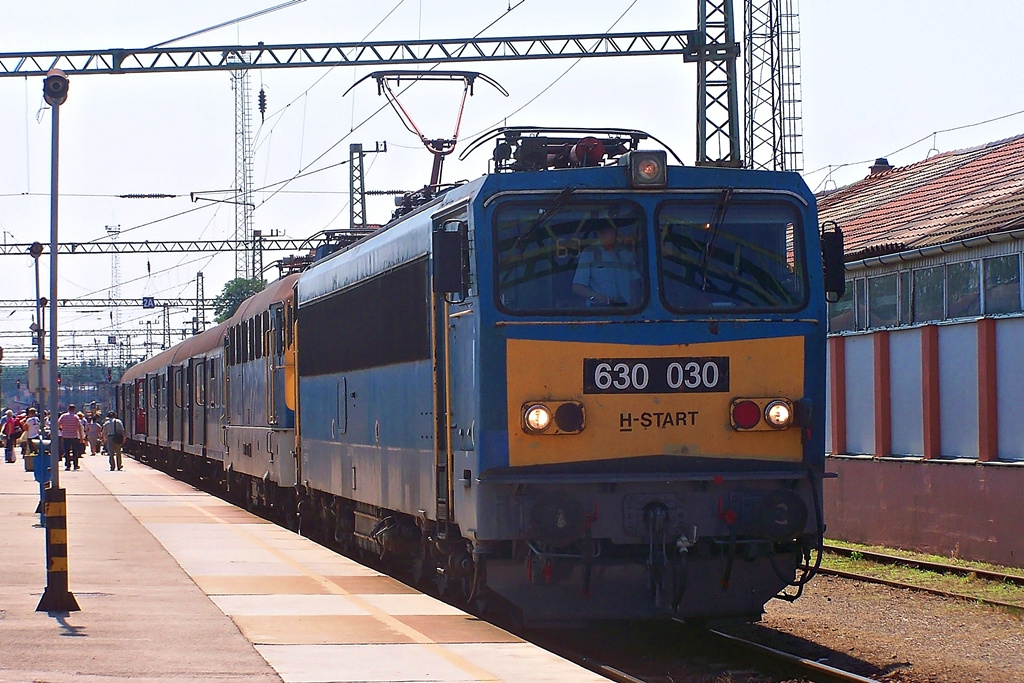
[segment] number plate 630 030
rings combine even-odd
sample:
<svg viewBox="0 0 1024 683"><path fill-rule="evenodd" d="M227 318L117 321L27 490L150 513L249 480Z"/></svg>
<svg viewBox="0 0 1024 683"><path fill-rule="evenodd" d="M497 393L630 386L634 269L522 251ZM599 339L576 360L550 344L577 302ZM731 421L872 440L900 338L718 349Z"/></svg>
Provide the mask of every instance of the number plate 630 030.
<svg viewBox="0 0 1024 683"><path fill-rule="evenodd" d="M671 393L708 393L729 391L729 357L678 357L674 358L588 358L583 360L584 394L642 393L646 394Z"/></svg>

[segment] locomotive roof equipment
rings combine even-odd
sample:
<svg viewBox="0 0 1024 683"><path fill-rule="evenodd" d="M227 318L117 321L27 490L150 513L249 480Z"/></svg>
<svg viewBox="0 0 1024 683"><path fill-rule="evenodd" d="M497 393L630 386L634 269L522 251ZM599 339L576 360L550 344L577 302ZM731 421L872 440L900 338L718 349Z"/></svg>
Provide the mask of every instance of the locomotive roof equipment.
<svg viewBox="0 0 1024 683"><path fill-rule="evenodd" d="M437 71L390 70L374 72L359 80L346 91L345 95L362 82L371 78L376 80L378 88L378 95L384 95L407 130L418 136L425 147L434 157L430 181L428 187L436 191L440 184L444 157L452 153L456 146L467 96L472 95L475 82L479 79L492 86L507 98L509 94L497 81L479 72L465 71ZM396 93L391 86L399 87L403 78L414 83L424 81L441 81L446 82L459 81L463 83L462 97L458 108L454 130L450 138L429 138L423 134L408 111L399 100L399 95L406 90Z"/></svg>

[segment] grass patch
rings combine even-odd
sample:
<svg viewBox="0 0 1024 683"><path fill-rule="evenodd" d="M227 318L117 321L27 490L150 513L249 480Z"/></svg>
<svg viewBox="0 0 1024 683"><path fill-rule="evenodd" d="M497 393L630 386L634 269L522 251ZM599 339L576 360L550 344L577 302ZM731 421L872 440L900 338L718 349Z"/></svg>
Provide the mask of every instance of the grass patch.
<svg viewBox="0 0 1024 683"><path fill-rule="evenodd" d="M881 553L911 560L919 560L946 564L966 569L980 569L1014 575L1024 578L1024 569L1015 567L1009 567L988 563L962 559L955 555L947 556L930 554L876 545L868 545L830 539L826 539L825 543L859 552L863 551ZM859 559L863 558L862 554Z"/></svg>
<svg viewBox="0 0 1024 683"><path fill-rule="evenodd" d="M865 559L862 553L854 551L850 557L826 553L822 562L822 568L854 573L880 579L970 596L980 601L989 600L1007 603L1024 608L1024 587L1005 582L980 579L973 575L944 574L934 571L881 563ZM904 553L886 548L860 546L865 549L903 557L909 560L917 559L952 564L947 558L911 553ZM959 564L957 566L982 568L1007 573L1005 568L981 563ZM853 548L853 544L835 544Z"/></svg>

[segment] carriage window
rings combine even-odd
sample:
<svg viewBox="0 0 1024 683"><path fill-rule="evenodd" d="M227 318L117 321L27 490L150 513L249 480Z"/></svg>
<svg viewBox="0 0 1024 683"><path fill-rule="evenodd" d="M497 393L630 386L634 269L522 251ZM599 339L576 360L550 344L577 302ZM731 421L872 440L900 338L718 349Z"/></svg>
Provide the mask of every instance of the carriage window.
<svg viewBox="0 0 1024 683"><path fill-rule="evenodd" d="M205 368L205 362L199 362L194 367L194 400L197 405L201 406L205 405L206 397Z"/></svg>
<svg viewBox="0 0 1024 683"><path fill-rule="evenodd" d="M494 220L497 246L497 293L499 306L508 312L548 314L580 313L621 315L638 311L647 301L648 282L645 255L645 216L637 205L623 201L584 201L571 198L561 201L557 198L527 203L506 203L497 209Z"/></svg>
<svg viewBox="0 0 1024 683"><path fill-rule="evenodd" d="M294 309L291 303L286 306L285 313L285 345L290 348L294 342L293 336L294 332L293 323L294 325Z"/></svg>
<svg viewBox="0 0 1024 683"><path fill-rule="evenodd" d="M799 237L800 218L793 206L781 203L741 203L724 199L717 202L668 202L659 211L657 221L663 300L669 309L684 312L720 312L734 310L793 310L802 305L807 293L802 241Z"/></svg>
<svg viewBox="0 0 1024 683"><path fill-rule="evenodd" d="M283 354L284 350L284 308L277 308L274 312L274 353L279 356Z"/></svg>
<svg viewBox="0 0 1024 683"><path fill-rule="evenodd" d="M258 359L263 357L263 317L260 315L256 315L253 319L254 358Z"/></svg>
<svg viewBox="0 0 1024 683"><path fill-rule="evenodd" d="M173 387L174 401L174 405L180 408L182 405L182 373L181 369L176 369L174 372Z"/></svg>
<svg viewBox="0 0 1024 683"><path fill-rule="evenodd" d="M252 318L245 322L246 328L246 338L247 350L245 356L246 361L253 361L256 357L256 338L257 340L255 319Z"/></svg>

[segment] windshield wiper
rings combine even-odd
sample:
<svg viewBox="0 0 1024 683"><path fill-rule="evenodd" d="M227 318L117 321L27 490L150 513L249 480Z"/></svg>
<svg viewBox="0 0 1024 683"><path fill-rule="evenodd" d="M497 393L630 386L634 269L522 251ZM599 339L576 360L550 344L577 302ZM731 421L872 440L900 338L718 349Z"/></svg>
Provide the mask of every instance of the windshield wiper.
<svg viewBox="0 0 1024 683"><path fill-rule="evenodd" d="M733 188L725 188L719 197L713 218L710 224L704 243L699 264L701 268L701 292L706 291L708 272L711 258L710 254L721 226L724 222L726 213L733 195Z"/></svg>
<svg viewBox="0 0 1024 683"><path fill-rule="evenodd" d="M524 233L519 236L513 244L513 248L521 253L522 250L521 245L544 225L550 216L554 214L569 198L574 190L573 186L562 189L549 206L545 208Z"/></svg>

